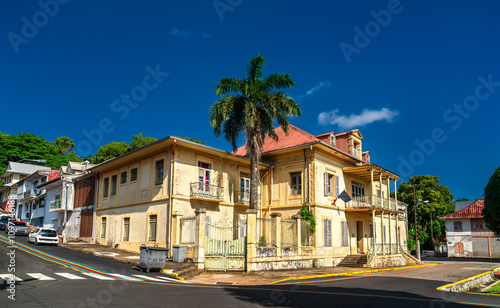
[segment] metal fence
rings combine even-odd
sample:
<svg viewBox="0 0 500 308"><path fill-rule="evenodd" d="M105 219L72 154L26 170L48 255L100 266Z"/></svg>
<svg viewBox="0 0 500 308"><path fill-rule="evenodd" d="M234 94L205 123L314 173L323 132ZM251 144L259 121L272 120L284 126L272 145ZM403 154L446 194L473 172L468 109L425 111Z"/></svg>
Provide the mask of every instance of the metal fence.
<svg viewBox="0 0 500 308"><path fill-rule="evenodd" d="M257 231L258 245L262 247L265 246L275 246L276 244L275 220L271 218L257 218Z"/></svg>
<svg viewBox="0 0 500 308"><path fill-rule="evenodd" d="M302 220L301 225L301 245L304 246L313 246L313 234L310 228L310 223L307 221Z"/></svg>
<svg viewBox="0 0 500 308"><path fill-rule="evenodd" d="M195 242L195 228L196 218L194 217L184 217L186 218L181 218L181 233L180 240L181 244L194 244Z"/></svg>
<svg viewBox="0 0 500 308"><path fill-rule="evenodd" d="M284 246L297 246L297 228L296 230L297 225L296 220L281 220L281 245Z"/></svg>

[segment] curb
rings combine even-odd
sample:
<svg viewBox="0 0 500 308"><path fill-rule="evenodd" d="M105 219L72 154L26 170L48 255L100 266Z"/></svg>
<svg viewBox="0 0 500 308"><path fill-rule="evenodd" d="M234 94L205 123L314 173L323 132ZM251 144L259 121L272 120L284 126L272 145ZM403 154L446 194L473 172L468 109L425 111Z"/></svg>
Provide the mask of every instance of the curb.
<svg viewBox="0 0 500 308"><path fill-rule="evenodd" d="M172 272L172 270L170 270L162 269L160 272L167 275L172 277L173 278L183 281L184 281L184 278L180 277L179 277L177 273Z"/></svg>
<svg viewBox="0 0 500 308"><path fill-rule="evenodd" d="M500 267L491 271L488 271L468 278L452 283L441 286L437 288L438 291L451 292L461 292L471 294L485 295L494 296L500 296L500 294L491 294L487 293L471 292L465 291L466 288L468 291L467 284L473 284L478 281L482 278L489 275L494 277L495 273L500 272ZM464 287L464 289L461 288Z"/></svg>
<svg viewBox="0 0 500 308"><path fill-rule="evenodd" d="M313 279L320 278L334 277L343 276L350 276L354 275L374 273L398 270L417 268L440 265L438 264L440 263L434 263L430 264L427 264L411 266L402 267L371 270L364 271L350 272L338 273L330 274L314 275L306 276L292 277L272 282L272 284L275 284L286 281L297 280Z"/></svg>

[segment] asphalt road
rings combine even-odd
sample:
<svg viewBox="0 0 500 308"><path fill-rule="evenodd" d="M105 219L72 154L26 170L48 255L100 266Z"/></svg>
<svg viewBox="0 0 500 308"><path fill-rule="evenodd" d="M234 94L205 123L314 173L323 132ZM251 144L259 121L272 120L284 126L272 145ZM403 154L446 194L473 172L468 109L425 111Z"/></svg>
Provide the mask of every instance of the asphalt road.
<svg viewBox="0 0 500 308"><path fill-rule="evenodd" d="M447 261L437 267L361 276L330 279L318 279L294 283L247 287L233 286L198 285L167 280L168 276L158 273L141 273L129 265L60 247L44 246L36 246L26 243L24 238L20 238L20 243L29 248L35 248L40 251L25 251L21 248L9 249L6 243L0 241L0 274L8 274L11 257L6 253L15 250L15 276L23 280L15 283L15 301L8 298L11 286L4 280L0 288L0 307L184 307L266 307L273 306L296 307L460 307L464 305L491 306L500 307L500 299L496 297L465 294L448 293L437 291L437 287L450 282L454 275L461 276L480 273L486 270L500 266L499 262L469 262L458 260ZM81 269L91 267L103 273L96 276L89 276ZM56 257L45 256L40 257L44 252ZM76 265L77 270L67 267ZM146 280L144 276L155 280Z"/></svg>

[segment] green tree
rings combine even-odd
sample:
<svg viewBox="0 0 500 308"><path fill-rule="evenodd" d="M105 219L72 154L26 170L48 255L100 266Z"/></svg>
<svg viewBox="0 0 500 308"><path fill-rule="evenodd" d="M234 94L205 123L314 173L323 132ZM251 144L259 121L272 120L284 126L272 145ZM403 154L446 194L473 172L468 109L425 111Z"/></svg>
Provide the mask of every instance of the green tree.
<svg viewBox="0 0 500 308"><path fill-rule="evenodd" d="M454 202L468 201L471 201L469 199L465 198L459 198Z"/></svg>
<svg viewBox="0 0 500 308"><path fill-rule="evenodd" d="M214 92L221 97L211 106L209 118L215 136L225 135L226 140L230 142L234 151L237 149L236 144L241 132L245 132L246 146L246 154L251 163L250 196L250 209L256 209L258 200L259 169L261 154L261 150L266 133L273 139L278 140L274 127L275 120L288 135L289 123L288 116L301 116L301 109L293 98L285 94L284 90L296 86L288 73L275 73L263 78L264 57L259 56L252 59L247 67L247 73L246 78L220 78Z"/></svg>
<svg viewBox="0 0 500 308"><path fill-rule="evenodd" d="M75 142L74 144L73 140L66 136L60 136L55 139L52 143L55 147L56 151L59 155L72 154L76 154L76 152L72 150L75 146Z"/></svg>
<svg viewBox="0 0 500 308"><path fill-rule="evenodd" d="M111 143L104 145L101 146L97 151L95 155L101 159L106 160L119 156L127 152L129 148L129 146L124 142L111 142Z"/></svg>
<svg viewBox="0 0 500 308"><path fill-rule="evenodd" d="M175 137L177 137L193 142L198 143L203 145L206 143L203 141L201 141L192 137L182 137L178 135Z"/></svg>
<svg viewBox="0 0 500 308"><path fill-rule="evenodd" d="M439 183L439 177L428 175L422 176L414 176L409 178L407 182L401 183L398 189L398 200L408 204L408 227L412 234L415 235L415 223L414 208L413 185L416 185L416 196L417 204L420 201L430 201L427 203L420 203L417 207L418 227L419 237L422 247L429 249L433 249L433 245L431 237L431 219L434 226L434 236L438 237L444 234L445 230L444 223L437 218L454 212L453 196L448 187ZM409 245L415 241L408 241L409 249L414 251L414 248Z"/></svg>
<svg viewBox="0 0 500 308"><path fill-rule="evenodd" d="M484 195L484 208L482 212L487 228L496 234L496 235L500 235L500 166L493 174L490 178L485 188Z"/></svg>
<svg viewBox="0 0 500 308"><path fill-rule="evenodd" d="M129 151L136 149L153 142L156 141L157 141L157 139L152 137L147 136L143 136L142 132L137 135L133 135L132 139L129 145Z"/></svg>

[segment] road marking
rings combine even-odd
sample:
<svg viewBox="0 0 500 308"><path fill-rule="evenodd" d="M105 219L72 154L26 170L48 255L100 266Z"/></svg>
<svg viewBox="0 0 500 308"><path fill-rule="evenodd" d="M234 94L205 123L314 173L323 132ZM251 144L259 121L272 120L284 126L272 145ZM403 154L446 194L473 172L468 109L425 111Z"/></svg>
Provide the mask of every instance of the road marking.
<svg viewBox="0 0 500 308"><path fill-rule="evenodd" d="M102 280L115 280L115 279L110 277L99 275L98 274L82 272L82 274L95 278Z"/></svg>
<svg viewBox="0 0 500 308"><path fill-rule="evenodd" d="M12 275L10 274L0 274L0 278L1 278L7 282L10 280ZM22 281L24 280L16 276L14 276L15 281Z"/></svg>
<svg viewBox="0 0 500 308"><path fill-rule="evenodd" d="M140 279L134 278L127 276L119 274L113 274L111 273L110 275L115 277L124 279L132 281L143 281Z"/></svg>
<svg viewBox="0 0 500 308"><path fill-rule="evenodd" d="M28 275L38 280L56 280L53 278L40 273L26 273L26 275Z"/></svg>
<svg viewBox="0 0 500 308"><path fill-rule="evenodd" d="M166 281L150 277L143 275L132 275L132 276L144 279L150 280L153 281L164 282Z"/></svg>
<svg viewBox="0 0 500 308"><path fill-rule="evenodd" d="M190 283L192 282L186 281L179 281L178 279L170 278L171 277L156 276L156 277L167 281L176 282Z"/></svg>
<svg viewBox="0 0 500 308"><path fill-rule="evenodd" d="M459 269L468 270L490 270L490 267L463 267Z"/></svg>
<svg viewBox="0 0 500 308"><path fill-rule="evenodd" d="M74 280L81 279L86 279L86 278L78 276L73 274L67 273L54 273L57 275L70 279Z"/></svg>

